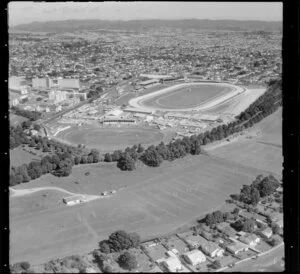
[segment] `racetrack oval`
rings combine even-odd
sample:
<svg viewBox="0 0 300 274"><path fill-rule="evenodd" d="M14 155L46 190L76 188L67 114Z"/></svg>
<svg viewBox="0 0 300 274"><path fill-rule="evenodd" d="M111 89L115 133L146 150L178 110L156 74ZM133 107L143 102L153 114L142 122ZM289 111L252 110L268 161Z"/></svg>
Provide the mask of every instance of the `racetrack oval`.
<svg viewBox="0 0 300 274"><path fill-rule="evenodd" d="M131 99L129 103L131 106L150 110L179 111L205 110L221 103L245 91L243 88L227 83L182 83L184 84L179 84L159 90L155 92Z"/></svg>
<svg viewBox="0 0 300 274"><path fill-rule="evenodd" d="M85 128L87 127L75 128L74 127L69 129L58 134L58 138L65 140L70 143L76 145L81 144L85 144L90 147L99 149L104 150L116 149L120 147L129 146L141 143L142 144L149 144L157 142L163 140L164 136L158 129L151 127L123 127L119 128L113 127L93 127Z"/></svg>

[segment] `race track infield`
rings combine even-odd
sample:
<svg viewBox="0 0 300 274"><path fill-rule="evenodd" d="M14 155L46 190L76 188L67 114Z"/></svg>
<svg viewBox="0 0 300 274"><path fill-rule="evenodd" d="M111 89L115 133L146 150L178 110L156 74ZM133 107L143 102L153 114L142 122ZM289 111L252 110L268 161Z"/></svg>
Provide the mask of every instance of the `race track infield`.
<svg viewBox="0 0 300 274"><path fill-rule="evenodd" d="M150 127L137 127L139 126L125 127L123 126L119 128L115 127L101 127L100 125L94 126L88 126L76 127L76 126L61 132L57 136L57 138L64 140L73 145L84 144L91 148L95 148L106 151L122 148L126 148L128 146L132 146L136 144L142 144L146 145L161 141L164 139L164 134L156 128Z"/></svg>
<svg viewBox="0 0 300 274"><path fill-rule="evenodd" d="M10 198L10 259L12 263L20 261L28 261L33 264L41 263L54 258L80 253L88 252L96 248L99 241L108 237L109 234L118 229L123 229L130 232L135 231L140 234L143 238L168 232L223 205L229 194L238 192L242 184L249 184L263 171L204 155L198 156L189 156L171 163L166 161L159 168L142 167L131 172L123 172L117 169L114 163L103 163L91 165L90 175L81 177L78 184L74 183L75 168L71 176L54 182L50 177L38 184L37 180L17 186L16 188L31 188L37 186L58 186L73 192L97 195L103 190L120 189L115 195L108 199L97 200L87 203L69 207L58 204L62 194L37 198L43 193L39 192L22 197L22 203L18 202L18 197ZM32 207L38 207L34 201L41 204L39 208L33 211ZM43 199L51 199L51 201L41 203ZM81 172L79 167L77 172Z"/></svg>
<svg viewBox="0 0 300 274"><path fill-rule="evenodd" d="M203 84L201 85L189 86L176 89L175 91L164 94L150 99L143 102L144 105L149 106L158 107L163 109L176 108L180 109L185 108L193 108L198 106L223 94L227 93L232 89L229 87L224 87L216 85L207 85Z"/></svg>
<svg viewBox="0 0 300 274"><path fill-rule="evenodd" d="M200 82L198 83L184 83L178 84L165 88L159 90L149 94L143 95L132 99L128 102L131 106L150 110L175 111L181 111L204 110L209 109L246 91L245 89L228 83L210 83Z"/></svg>

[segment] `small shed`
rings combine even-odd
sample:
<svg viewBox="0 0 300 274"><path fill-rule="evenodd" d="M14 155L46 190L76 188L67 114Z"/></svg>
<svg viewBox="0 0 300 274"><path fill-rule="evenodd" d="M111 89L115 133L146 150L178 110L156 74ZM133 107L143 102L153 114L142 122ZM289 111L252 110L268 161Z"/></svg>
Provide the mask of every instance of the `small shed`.
<svg viewBox="0 0 300 274"><path fill-rule="evenodd" d="M65 197L63 198L63 202L67 205L73 205L78 204L82 202L84 202L84 196L82 195L71 195L73 196Z"/></svg>

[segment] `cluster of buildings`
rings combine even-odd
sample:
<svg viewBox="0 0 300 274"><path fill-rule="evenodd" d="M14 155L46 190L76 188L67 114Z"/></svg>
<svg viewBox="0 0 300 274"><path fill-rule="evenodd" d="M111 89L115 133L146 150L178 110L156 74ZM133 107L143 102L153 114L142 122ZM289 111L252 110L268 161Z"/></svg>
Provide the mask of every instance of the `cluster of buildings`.
<svg viewBox="0 0 300 274"><path fill-rule="evenodd" d="M283 242L283 214L278 209L282 204L282 187L279 187L274 194L270 195L258 203L256 211L249 211L241 207L237 217L234 217L210 227L204 224L198 225L190 229L182 231L178 233L158 238L142 243L141 248L144 253L156 264L156 272L196 272L210 272L214 269L218 269L224 267L231 267L240 261L245 260L254 259L267 253L274 246L270 242L276 238L277 244ZM230 225L238 220L245 220L251 218L254 222L254 227L252 232L240 231L236 230ZM280 231L275 233L272 228L275 223L279 225ZM214 266L217 260L219 263L218 267Z"/></svg>
<svg viewBox="0 0 300 274"><path fill-rule="evenodd" d="M160 29L149 29L136 33L115 30L112 36L110 32L101 33L98 37L89 38L89 30L84 33L75 33L71 36L59 34L49 36L41 35L43 39L30 39L30 35L22 39L17 35L10 35L10 75L24 76L28 79L50 77L60 77L65 79L58 84L69 86L68 78L78 79L82 82L93 84L99 84L109 87L140 74L148 76L154 74L158 76L141 85L156 85L155 80L166 79L165 75L180 76L191 73L207 79L221 80L247 84L263 84L270 79L281 74L281 46L282 34L273 32L226 32L198 30L200 31L162 28ZM50 85L52 84L34 80L34 85ZM72 88L77 88L79 83L72 83ZM163 79L158 75L164 75Z"/></svg>
<svg viewBox="0 0 300 274"><path fill-rule="evenodd" d="M42 112L58 112L67 107L71 107L77 104L81 101L87 99L87 93L81 90L80 87L79 79L53 79L49 77L41 78L34 78L31 80L27 80L23 77L11 76L8 81L10 101L10 106L17 106L26 110Z"/></svg>

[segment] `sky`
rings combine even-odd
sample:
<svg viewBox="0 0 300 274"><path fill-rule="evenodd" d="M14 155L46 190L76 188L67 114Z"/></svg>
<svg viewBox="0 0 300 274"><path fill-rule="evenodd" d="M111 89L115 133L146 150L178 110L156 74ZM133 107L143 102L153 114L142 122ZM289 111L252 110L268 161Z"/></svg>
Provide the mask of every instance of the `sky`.
<svg viewBox="0 0 300 274"><path fill-rule="evenodd" d="M282 21L282 3L276 2L213 2L97 2L21 2L13 1L8 3L8 10L9 26L38 21L53 21L75 19L91 19L114 20L151 19L222 19L249 20L278 21Z"/></svg>

